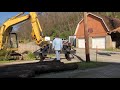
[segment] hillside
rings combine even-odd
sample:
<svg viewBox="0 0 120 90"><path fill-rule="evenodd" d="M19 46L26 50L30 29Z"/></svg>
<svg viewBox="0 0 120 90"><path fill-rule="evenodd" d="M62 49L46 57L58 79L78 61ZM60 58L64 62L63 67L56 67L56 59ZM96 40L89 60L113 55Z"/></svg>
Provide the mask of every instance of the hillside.
<svg viewBox="0 0 120 90"><path fill-rule="evenodd" d="M51 36L52 39L55 35L57 33L59 34L61 38L68 38L68 36L73 35L75 31L76 27L78 23L82 18L83 16L83 12L46 12L42 13L38 13L38 16L42 29L45 36ZM18 32L17 31L20 40L24 40L23 39L31 41L31 25L29 20L19 25ZM106 16L117 18L119 19L120 17L120 12L91 12L97 15Z"/></svg>
<svg viewBox="0 0 120 90"><path fill-rule="evenodd" d="M44 12L46 13L38 14L38 16L39 20L44 34L45 36L49 36L54 37L56 33L59 33L60 37L63 38L68 38L69 35L73 35L75 31L76 27L78 23L81 19L82 18L82 14L79 12ZM18 32L17 32L20 39L27 39L31 40L31 24L29 20L19 25Z"/></svg>

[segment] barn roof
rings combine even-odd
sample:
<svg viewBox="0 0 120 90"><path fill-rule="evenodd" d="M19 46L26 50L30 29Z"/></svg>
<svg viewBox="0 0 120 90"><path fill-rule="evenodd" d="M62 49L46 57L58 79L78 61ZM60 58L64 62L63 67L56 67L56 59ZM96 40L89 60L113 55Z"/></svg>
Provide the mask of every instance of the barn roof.
<svg viewBox="0 0 120 90"><path fill-rule="evenodd" d="M111 25L111 28L109 33L111 34L113 32L119 32L120 34L120 20L116 18L107 17L109 20L110 24L108 25Z"/></svg>
<svg viewBox="0 0 120 90"><path fill-rule="evenodd" d="M105 22L109 29L111 31L119 27L120 27L120 20L118 18L108 17L110 16L105 16L101 15L101 16ZM99 16L100 16L100 15L99 14Z"/></svg>
<svg viewBox="0 0 120 90"><path fill-rule="evenodd" d="M102 21L107 29L107 31L111 33L112 32L119 31L120 33L120 20L119 19L106 16L96 14L90 13L88 13L89 16L89 14L94 16L102 20ZM80 23L84 20L83 19L78 23L75 33L76 34Z"/></svg>

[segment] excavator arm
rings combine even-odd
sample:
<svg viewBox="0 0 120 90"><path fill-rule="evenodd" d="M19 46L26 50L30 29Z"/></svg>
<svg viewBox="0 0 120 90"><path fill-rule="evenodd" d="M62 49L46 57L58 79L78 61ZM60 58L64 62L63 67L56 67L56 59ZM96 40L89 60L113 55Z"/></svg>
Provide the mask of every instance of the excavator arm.
<svg viewBox="0 0 120 90"><path fill-rule="evenodd" d="M3 49L4 47L4 45L8 43L8 39L6 38L9 38L9 34L12 30L11 27L15 25L28 19L29 17L29 15L25 15L27 16L24 16L17 18L17 16L13 18L9 19L5 22L3 24L0 28L0 49Z"/></svg>
<svg viewBox="0 0 120 90"><path fill-rule="evenodd" d="M30 14L22 16L21 16L23 13L18 14L17 16L13 17L10 19L9 19L5 22L3 24L0 28L0 49L3 49L4 48L4 44L7 43L7 38L9 38L8 35L9 37L9 33L13 30L9 29L9 28L17 24L25 21L29 19L30 19L32 27L32 34L31 32L32 37L36 42L37 45L42 46L43 46L43 41L45 45L46 44L48 43L46 42L44 42L44 38L40 24L37 16L36 12L30 12Z"/></svg>
<svg viewBox="0 0 120 90"><path fill-rule="evenodd" d="M45 36L44 36L41 28L40 23L38 19L37 14L34 12L30 12L30 16L31 16L30 20L32 25L32 34L31 32L32 37L36 42L36 44L42 47L46 46L48 43L49 42L45 41Z"/></svg>
<svg viewBox="0 0 120 90"><path fill-rule="evenodd" d="M45 36L43 35L39 20L38 21L37 13L35 12L31 12L27 15L23 15L23 13L21 13L11 18L4 22L2 26L0 28L0 50L4 49L9 42L10 34L12 30L12 26L16 25L17 24L21 23L27 20L30 20L32 27L32 33L31 31L32 38L37 42L35 43L41 47L40 50L40 58L45 59L44 56L44 54L43 53L47 51L45 50L49 48L49 42L47 41L45 41ZM16 51L16 49L10 48L10 50Z"/></svg>

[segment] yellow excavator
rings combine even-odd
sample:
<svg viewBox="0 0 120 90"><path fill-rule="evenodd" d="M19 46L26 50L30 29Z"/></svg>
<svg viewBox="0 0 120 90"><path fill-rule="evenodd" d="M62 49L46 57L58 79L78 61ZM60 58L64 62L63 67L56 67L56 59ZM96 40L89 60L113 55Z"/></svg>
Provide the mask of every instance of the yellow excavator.
<svg viewBox="0 0 120 90"><path fill-rule="evenodd" d="M35 12L30 12L30 13L26 15L22 15L25 13L23 12L22 12L17 15L9 19L3 23L0 27L0 50L7 50L11 51L11 56L17 55L20 56L22 55L19 55L21 54L14 52L18 50L18 46L17 35L16 33L12 33L12 29L14 25L21 23L27 20L30 20L32 26L32 30L31 34L33 39L35 40L36 44L40 46L40 50L39 55L41 60L44 60L46 55L47 54L45 54L49 47L49 42L47 41L45 41L45 36L44 36L41 28L40 23L38 19L37 13ZM13 46L13 44L11 36L15 36L15 39L17 39L13 41L16 41L16 45Z"/></svg>
<svg viewBox="0 0 120 90"><path fill-rule="evenodd" d="M41 28L40 23L38 19L38 16L36 12L30 12L30 13L26 15L22 15L25 13L22 12L17 15L9 19L3 23L0 27L0 50L6 50L10 51L9 56L21 56L21 54L15 52L18 51L18 44L17 35L16 33L12 33L12 29L14 25L21 23L27 20L30 20L32 26L32 30L31 34L33 39L35 40L36 44L40 46L40 49L35 52L34 53L36 57L36 59L40 59L40 61L43 61L47 56L48 52L52 51L51 50L50 46L51 46L50 42L49 41L45 41L45 36L44 36ZM70 59L70 54L72 53L76 53L76 50L72 49L74 50L71 50L71 46L67 44L65 45L64 46L63 51L65 55L66 59L70 60L68 59ZM11 37L13 37L14 35L15 39L13 43L13 41ZM14 45L12 44L14 43Z"/></svg>

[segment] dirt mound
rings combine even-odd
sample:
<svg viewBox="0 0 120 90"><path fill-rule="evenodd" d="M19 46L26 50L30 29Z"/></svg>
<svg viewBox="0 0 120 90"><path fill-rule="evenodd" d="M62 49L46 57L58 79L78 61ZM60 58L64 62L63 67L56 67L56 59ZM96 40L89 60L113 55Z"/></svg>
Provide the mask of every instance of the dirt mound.
<svg viewBox="0 0 120 90"><path fill-rule="evenodd" d="M18 52L20 53L24 53L22 52L28 51L33 52L41 48L39 46L34 43L36 42L31 42L29 43L25 43L27 44L20 43L19 45Z"/></svg>

